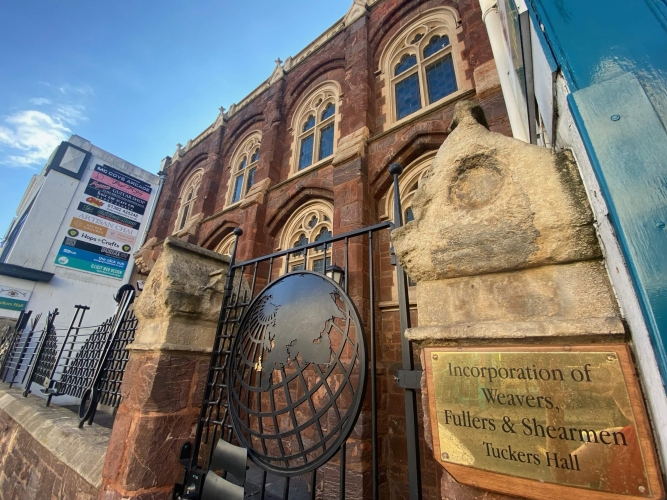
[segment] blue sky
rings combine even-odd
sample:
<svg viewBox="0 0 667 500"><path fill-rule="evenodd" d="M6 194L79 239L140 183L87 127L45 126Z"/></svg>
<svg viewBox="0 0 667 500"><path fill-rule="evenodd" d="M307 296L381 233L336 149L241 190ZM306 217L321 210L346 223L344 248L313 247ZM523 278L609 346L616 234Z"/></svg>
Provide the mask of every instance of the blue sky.
<svg viewBox="0 0 667 500"><path fill-rule="evenodd" d="M4 235L31 176L39 172L55 147L74 132L113 154L155 173L163 157L173 154L176 145L196 136L215 120L219 108L239 101L272 73L276 59L294 55L347 12L353 0L290 0L286 1L176 0L0 0L0 18L4 27L0 32L0 239Z"/></svg>

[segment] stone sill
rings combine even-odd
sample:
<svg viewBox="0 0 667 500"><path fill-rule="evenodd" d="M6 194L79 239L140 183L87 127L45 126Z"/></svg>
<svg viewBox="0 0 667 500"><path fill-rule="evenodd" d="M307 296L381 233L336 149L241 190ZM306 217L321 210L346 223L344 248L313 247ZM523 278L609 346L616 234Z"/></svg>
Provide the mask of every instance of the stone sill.
<svg viewBox="0 0 667 500"><path fill-rule="evenodd" d="M86 426L82 429L78 428L79 421L77 415L69 410L55 406L46 407L44 399L32 396L27 398L22 397L22 389L4 389L0 390L0 410L9 416L57 459L80 476L94 488L99 489L102 483L102 472L108 445L112 431L99 425Z"/></svg>

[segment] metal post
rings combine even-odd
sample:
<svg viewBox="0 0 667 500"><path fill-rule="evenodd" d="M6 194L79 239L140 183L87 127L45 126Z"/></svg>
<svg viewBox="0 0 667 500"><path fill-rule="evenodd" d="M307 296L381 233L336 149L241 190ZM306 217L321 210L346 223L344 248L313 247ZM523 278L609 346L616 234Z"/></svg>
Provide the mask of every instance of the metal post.
<svg viewBox="0 0 667 500"><path fill-rule="evenodd" d="M405 388L405 407L407 443L409 491L409 499L414 500L420 500L422 496L418 434L417 409L416 390ZM409 304L407 282L405 272L393 253L392 245L392 257L395 261L398 289L403 371L410 371L414 370L414 363L411 343L405 336L405 332L410 327ZM394 180L394 222L395 228L401 227L403 223L399 186L399 176L404 168L398 164L392 164L388 169Z"/></svg>

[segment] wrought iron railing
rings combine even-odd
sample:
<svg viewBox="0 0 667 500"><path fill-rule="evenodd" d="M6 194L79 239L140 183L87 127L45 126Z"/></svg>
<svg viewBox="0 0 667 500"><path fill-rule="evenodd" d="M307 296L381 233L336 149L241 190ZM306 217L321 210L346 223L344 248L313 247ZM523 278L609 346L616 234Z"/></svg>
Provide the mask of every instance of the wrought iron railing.
<svg viewBox="0 0 667 500"><path fill-rule="evenodd" d="M34 384L41 386L39 391L47 397L47 407L55 396L68 396L81 400L79 409L80 427L86 422L92 424L98 404L115 408L119 407L122 399L120 390L129 355L127 347L134 339L138 322L131 306L135 296L134 287L125 284L119 291L116 298L118 304L115 314L100 325L92 326L81 326L88 306L75 305L75 313L68 329L56 329L54 322L59 313L57 309L49 313L46 324L40 334L37 329L41 314L36 317L30 328L26 328L31 312L23 313L14 328L0 339L0 378L11 386L17 382L24 386L24 397L34 391Z"/></svg>
<svg viewBox="0 0 667 500"><path fill-rule="evenodd" d="M291 483L309 483L309 498L316 499L316 484L322 480L323 468L327 464L326 488L338 489L326 493L326 497L346 498L348 469L346 465L348 440L352 427L361 413L364 390L368 388L371 394L370 408L372 468L372 486L369 497L379 499L378 366L376 355L375 311L378 306L375 289L378 278L378 238L403 224L398 187L399 165L392 165L390 172L394 178L394 222L385 222L301 246L239 263L235 261L239 237L244 233L237 228L208 375L204 397L194 442L183 445L181 457L185 470L182 484L176 486L174 496L179 499L206 500L218 498L241 499L244 495L246 455L261 469L258 498L265 499L269 476L279 477L283 486L282 499L290 498ZM421 495L416 396L417 385L403 384L405 390L409 499L419 500ZM406 275L392 254L398 288L403 368L398 377L414 379L414 362L412 346L403 333L410 327ZM342 280L334 282L333 273L318 285L317 273L290 269L290 257L307 257L309 252L328 254L330 249L333 263L342 264ZM310 358L313 343L329 346L332 361L323 364ZM326 318L324 331L309 326L313 311L320 311L318 325ZM314 296L295 299L294 290L300 289L300 279ZM365 357L359 342L366 331L371 359ZM354 307L360 310L363 322L351 320ZM300 347L290 352L291 346L309 346L309 355ZM278 285L287 281L291 283L281 292ZM337 469L338 482L329 475ZM367 362L369 378L362 376ZM235 485L227 480L228 475L235 477ZM341 398L345 411L335 403ZM330 309L333 296L337 309ZM334 429L334 435L325 429L327 425ZM318 338L307 335L316 330ZM329 419L328 424L322 424L320 419ZM328 334L330 345L322 338ZM355 269L349 269L354 259Z"/></svg>

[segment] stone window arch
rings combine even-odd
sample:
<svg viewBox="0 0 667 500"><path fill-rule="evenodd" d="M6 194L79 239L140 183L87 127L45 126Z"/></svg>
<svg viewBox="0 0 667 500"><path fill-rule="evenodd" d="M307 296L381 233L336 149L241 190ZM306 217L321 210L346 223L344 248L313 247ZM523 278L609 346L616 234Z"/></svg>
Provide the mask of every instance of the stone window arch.
<svg viewBox="0 0 667 500"><path fill-rule="evenodd" d="M227 198L227 206L235 205L243 200L254 184L256 172L260 157L261 133L258 130L245 137L233 154L230 166L231 173Z"/></svg>
<svg viewBox="0 0 667 500"><path fill-rule="evenodd" d="M217 246L216 245L215 252L217 253L231 257L235 240L236 239L235 234L231 233L223 238Z"/></svg>
<svg viewBox="0 0 667 500"><path fill-rule="evenodd" d="M380 70L384 76L385 82L384 92L387 97L388 107L385 111L390 123L397 122L409 117L422 110L426 110L442 102L445 98L471 86L471 82L466 78L467 63L462 60L463 43L458 41L458 34L461 30L459 14L452 8L443 7L426 12L394 36L385 48L380 59Z"/></svg>
<svg viewBox="0 0 667 500"><path fill-rule="evenodd" d="M176 233L184 229L194 217L194 208L195 204L203 177L203 170L199 169L194 172L188 177L181 190L180 196L179 198L180 204L176 221L175 230Z"/></svg>
<svg viewBox="0 0 667 500"><path fill-rule="evenodd" d="M431 166L438 151L431 151L421 156L409 164L399 178L399 193L403 215L403 223L406 224L414 219L413 203L415 194L427 171ZM390 220L394 220L393 194L393 185L387 192L384 198L384 209L385 217ZM416 283L408 277L409 295L410 302L416 302L416 295L414 289ZM392 300L397 300L398 296L398 290L394 275L392 274L393 283L392 290Z"/></svg>
<svg viewBox="0 0 667 500"><path fill-rule="evenodd" d="M336 82L330 81L321 85L307 95L298 106L292 121L291 128L294 139L291 173L296 174L304 170L320 165L333 157L336 149L338 138L338 124L340 120L340 88Z"/></svg>
<svg viewBox="0 0 667 500"><path fill-rule="evenodd" d="M431 151L424 154L409 164L399 178L399 193L401 201L401 208L403 212L403 224L414 220L414 213L412 207L413 199L421 181L429 167L431 166L437 151ZM385 196L385 208L384 212L389 220L394 220L393 197L393 185Z"/></svg>
<svg viewBox="0 0 667 500"><path fill-rule="evenodd" d="M280 249L283 250L303 246L309 243L320 241L324 242L333 236L332 222L333 216L333 206L327 202L316 200L307 203L296 210L286 222L280 238ZM306 252L302 250L290 254L289 259L288 272L306 269L317 272L324 273L331 264L331 245L323 244Z"/></svg>

